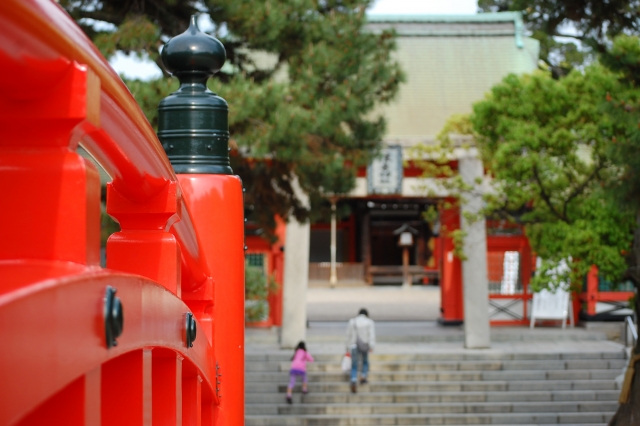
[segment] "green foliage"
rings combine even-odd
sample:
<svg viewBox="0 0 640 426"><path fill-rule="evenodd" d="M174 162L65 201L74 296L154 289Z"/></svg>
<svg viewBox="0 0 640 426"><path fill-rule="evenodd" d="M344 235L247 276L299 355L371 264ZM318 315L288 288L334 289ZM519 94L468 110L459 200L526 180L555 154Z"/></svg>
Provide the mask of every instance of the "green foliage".
<svg viewBox="0 0 640 426"><path fill-rule="evenodd" d="M460 150L467 150L473 147L473 138L465 138L460 141L460 136L474 136L473 128L469 114L453 114L445 123L442 129L436 137L436 144L418 144L410 149L409 156L415 166L422 169L422 178L437 178L435 186L428 187L423 184L422 191L430 197L439 198L438 193L445 192L455 197L456 201L440 200L437 207L433 205L423 213L423 218L432 225L438 216L438 210L451 208L458 205L475 190L474 186L464 182L458 172L451 165L451 160L456 158L456 153ZM448 230L444 226L440 232L453 239L454 246L454 255L462 260L466 260L466 255L463 250L463 241L467 234L461 230ZM485 216L483 211L476 215L466 212L465 219L469 224Z"/></svg>
<svg viewBox="0 0 640 426"><path fill-rule="evenodd" d="M454 247L453 254L457 257L462 261L467 260L467 257L463 250L464 239L465 239L467 235L464 231L458 229L450 232L449 235L452 238Z"/></svg>
<svg viewBox="0 0 640 426"><path fill-rule="evenodd" d="M116 232L120 232L120 227L118 223L110 216L106 212L106 207L104 203L101 203L101 216L100 223L101 221L100 234L100 240L102 248L106 247L106 243L109 236Z"/></svg>
<svg viewBox="0 0 640 426"><path fill-rule="evenodd" d="M277 290L277 284L273 278L265 275L263 268L255 266L251 266L245 261L245 300L250 302L246 303L245 312L245 320L248 322L256 322L265 318L268 314L268 306L267 299L270 294Z"/></svg>
<svg viewBox="0 0 640 426"><path fill-rule="evenodd" d="M574 72L562 80L554 80L548 74L541 72L523 76L509 75L499 84L493 87L487 98L474 106L473 124L478 134L478 141L485 163L505 192L501 209L526 222L545 221L549 218L569 222L573 221L572 208L579 205L595 184L613 178L616 174L605 156L605 146L621 131L608 116L603 115L599 106L605 100L606 92L617 89L616 78L602 67L592 66L584 73ZM533 209L522 209L527 205L534 205Z"/></svg>
<svg viewBox="0 0 640 426"><path fill-rule="evenodd" d="M353 188L358 167L366 165L378 151L385 126L384 119L373 114L376 105L391 101L404 78L399 66L390 56L396 47L394 33L387 31L377 34L365 30L365 11L371 0L281 0L219 0L194 3L183 0L161 0L153 2L126 2L122 0L103 0L97 3L91 0L62 0L61 4L83 27L107 57L118 50L136 53L157 60L160 40L184 31L195 8L209 14L215 26L214 32L225 45L228 58L226 67L210 81L210 88L228 101L230 106L230 123L233 170L240 175L247 189L245 203L255 206L255 217L261 227L267 231L274 229L274 213L286 218L291 214L301 221L309 218L310 208L302 203L293 190L294 179L309 196L312 206L321 205L325 196L346 194ZM175 88L175 81L163 79L150 82L126 82L150 121L155 125L157 102ZM113 24L99 31L95 22Z"/></svg>
<svg viewBox="0 0 640 426"><path fill-rule="evenodd" d="M603 56L602 61L605 65L621 75L620 82L622 90L608 94L605 110L625 131L616 138L608 147L607 153L612 160L622 168L620 178L611 188L619 203L633 207L636 211L640 210L640 199L637 195L640 191L640 157L637 153L640 149L640 92L637 88L640 68L640 38L623 35L616 38L611 49Z"/></svg>
<svg viewBox="0 0 640 426"><path fill-rule="evenodd" d="M179 83L178 78L163 78L146 82L138 80L134 80L124 79L125 83L145 114L152 126L157 130L157 108L160 101L171 93L178 89Z"/></svg>
<svg viewBox="0 0 640 426"><path fill-rule="evenodd" d="M551 65L555 77L564 76L572 69L594 60L598 55L605 52L610 40L615 36L626 33L637 33L640 28L640 2L635 0L478 0L479 11L486 12L509 11L522 11L524 22L532 37L540 41L541 47L540 58Z"/></svg>
<svg viewBox="0 0 640 426"><path fill-rule="evenodd" d="M492 190L485 195L485 207L481 214L522 224L534 250L544 261L540 272L532 283L532 289L553 288L563 281L579 286L591 265L595 264L606 279L616 282L627 272L628 254L631 246L638 202L626 203L624 197L632 198L640 182L635 176L637 151L640 141L638 99L636 91L621 79L620 74L597 64L586 68L583 72L573 71L560 81L553 78L550 73L538 71L530 75L509 75L491 89L483 100L475 104L472 116L453 116L439 135L437 145L418 148L419 155L430 160L421 162L426 177L447 177L441 185L451 194L461 199L471 190L449 166L450 159L455 157L455 149L466 148L457 143L452 134L468 134L474 138L488 173L492 178ZM634 62L628 48L630 44L640 51L640 45L632 45L628 39L620 39L628 47L611 49L624 61ZM567 276L556 275L553 279L545 272L556 269L566 259L572 259ZM463 235L451 235L459 239L455 247L461 247ZM614 101L611 94L625 97L625 101Z"/></svg>
<svg viewBox="0 0 640 426"><path fill-rule="evenodd" d="M160 35L159 28L145 16L133 16L126 18L118 27L116 31L110 32L103 32L95 36L94 41L102 53L106 57L110 57L118 51L122 51L126 53L136 52L140 58L145 54L150 54L150 59L156 60L158 56L158 50L160 43Z"/></svg>
<svg viewBox="0 0 640 426"><path fill-rule="evenodd" d="M436 143L432 144L419 143L409 150L409 158L415 166L423 170L422 177L429 178L436 177L440 178L437 188L423 188L428 196L437 197L437 193L441 190L460 195L473 189L465 184L457 173L451 166L451 160L455 158L457 148L465 150L471 148L471 139L455 140L456 137L465 136L473 136L473 127L468 114L453 114L445 123L442 129L436 137Z"/></svg>
<svg viewBox="0 0 640 426"><path fill-rule="evenodd" d="M633 210L615 203L605 189L619 182L622 168L612 163L608 155L608 147L627 130L602 109L608 94L622 90L617 75L597 64L580 72L574 71L561 80L553 80L549 74L541 72L523 76L510 75L493 88L484 100L474 105L472 120L485 163L494 179L496 191L488 200L488 211L525 225L533 248L547 262L542 269L553 268L564 259L573 259L571 282L578 283L593 263L607 279L618 280L627 268L623 253L630 248L635 225ZM547 280L542 273L537 280Z"/></svg>

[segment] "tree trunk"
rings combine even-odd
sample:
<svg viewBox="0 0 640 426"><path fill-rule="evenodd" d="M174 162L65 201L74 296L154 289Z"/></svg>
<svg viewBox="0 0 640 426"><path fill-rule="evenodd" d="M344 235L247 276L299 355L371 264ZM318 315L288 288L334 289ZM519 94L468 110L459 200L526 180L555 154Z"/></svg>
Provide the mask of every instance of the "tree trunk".
<svg viewBox="0 0 640 426"><path fill-rule="evenodd" d="M628 400L626 403L620 404L616 413L609 423L609 426L634 426L640 424L640 362L636 363L636 364ZM638 297L636 297L635 309L637 318L639 303ZM637 342L633 353L640 354L640 348L638 348L638 344ZM638 291L637 284L636 285L636 295ZM638 233L636 230L636 236ZM630 369L632 366L628 366Z"/></svg>
<svg viewBox="0 0 640 426"><path fill-rule="evenodd" d="M640 367L635 370L634 378L628 402L620 405L616 413L609 423L609 426L634 426L640 424Z"/></svg>
<svg viewBox="0 0 640 426"><path fill-rule="evenodd" d="M640 424L640 361L635 365L635 369L628 400L626 403L620 404L616 413L609 423L609 426L632 426ZM638 314L640 311L640 299L638 296L638 267L640 264L640 212L638 212L636 218L638 225L634 233L633 256L635 263L630 269L635 272L633 274L633 280L636 292L635 303L635 308L636 318L640 318ZM640 354L639 342L635 343L634 354ZM634 367L630 365L628 368Z"/></svg>

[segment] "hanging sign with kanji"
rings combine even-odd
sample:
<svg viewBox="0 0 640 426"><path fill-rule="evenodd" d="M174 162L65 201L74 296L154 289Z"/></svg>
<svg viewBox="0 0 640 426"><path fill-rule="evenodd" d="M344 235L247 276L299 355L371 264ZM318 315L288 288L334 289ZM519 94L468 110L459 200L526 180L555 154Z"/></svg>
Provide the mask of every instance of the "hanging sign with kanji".
<svg viewBox="0 0 640 426"><path fill-rule="evenodd" d="M380 155L372 161L367 170L368 194L402 194L403 167L402 160L402 150L401 146L389 146L382 149Z"/></svg>

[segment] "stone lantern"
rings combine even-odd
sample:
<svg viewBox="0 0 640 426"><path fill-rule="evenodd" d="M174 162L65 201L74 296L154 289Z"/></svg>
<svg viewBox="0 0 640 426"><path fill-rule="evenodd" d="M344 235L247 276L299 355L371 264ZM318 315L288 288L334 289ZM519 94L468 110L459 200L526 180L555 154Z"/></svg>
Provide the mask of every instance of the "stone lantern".
<svg viewBox="0 0 640 426"><path fill-rule="evenodd" d="M398 245L403 248L403 253L402 257L403 261L403 286L410 286L412 283L412 278L409 272L409 250L414 244L414 235L418 236L420 232L406 223L394 231L394 235L399 235Z"/></svg>

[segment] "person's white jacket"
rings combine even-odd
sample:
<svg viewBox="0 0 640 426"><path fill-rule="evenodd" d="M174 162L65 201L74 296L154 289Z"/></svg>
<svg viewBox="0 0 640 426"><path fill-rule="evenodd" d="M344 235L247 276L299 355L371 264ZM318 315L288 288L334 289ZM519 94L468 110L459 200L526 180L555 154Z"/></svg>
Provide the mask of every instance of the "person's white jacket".
<svg viewBox="0 0 640 426"><path fill-rule="evenodd" d="M373 349L375 344L375 330L374 321L363 314L360 314L354 318L350 319L347 328L347 349L350 350L356 346L356 336L359 336L362 341L369 344L370 349Z"/></svg>

